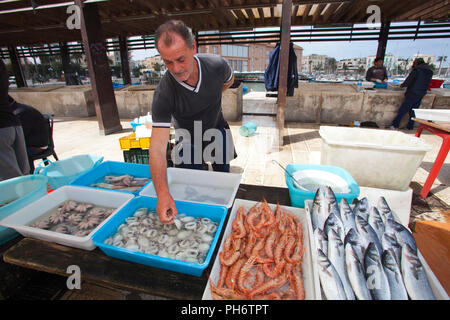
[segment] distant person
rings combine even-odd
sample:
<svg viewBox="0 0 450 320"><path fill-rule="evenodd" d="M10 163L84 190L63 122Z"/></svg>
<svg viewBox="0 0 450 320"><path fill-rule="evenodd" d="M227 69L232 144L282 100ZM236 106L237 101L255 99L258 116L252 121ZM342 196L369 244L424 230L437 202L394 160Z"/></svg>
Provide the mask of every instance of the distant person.
<svg viewBox="0 0 450 320"><path fill-rule="evenodd" d="M49 129L48 120L43 116L41 112L34 108L34 107L16 102L12 97L9 97L9 103L14 113L19 119L21 123L25 139L27 153L29 160L30 167L33 168L32 159L29 157L42 153L49 146Z"/></svg>
<svg viewBox="0 0 450 320"><path fill-rule="evenodd" d="M383 58L377 57L374 61L374 66L370 67L367 71L366 76L366 80L370 82L385 83L388 77L387 78L387 73L386 69L383 65Z"/></svg>
<svg viewBox="0 0 450 320"><path fill-rule="evenodd" d="M413 109L419 108L423 97L425 96L433 76L433 72L428 64L421 58L416 58L413 63L413 69L405 81L401 85L402 88L406 87L407 89L405 94L405 98L392 124L391 129L398 129L402 118L409 111L409 120L407 126L407 130L412 130L414 125L414 121L410 119L415 115Z"/></svg>
<svg viewBox="0 0 450 320"><path fill-rule="evenodd" d="M0 59L0 181L6 180L12 178L23 175L28 174L30 169L27 155L23 130L21 126L19 118L14 114L9 102L8 90L9 84L8 73L4 62Z"/></svg>

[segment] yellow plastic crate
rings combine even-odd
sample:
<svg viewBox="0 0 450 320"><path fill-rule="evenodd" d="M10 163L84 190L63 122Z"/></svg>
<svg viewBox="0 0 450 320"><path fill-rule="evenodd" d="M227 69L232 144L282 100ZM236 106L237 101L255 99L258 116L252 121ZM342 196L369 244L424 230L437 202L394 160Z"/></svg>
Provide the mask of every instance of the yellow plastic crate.
<svg viewBox="0 0 450 320"><path fill-rule="evenodd" d="M150 144L150 139L149 137L143 138L136 138L136 136L134 132L132 134L119 138L120 148L123 150L127 150L135 148L148 149Z"/></svg>

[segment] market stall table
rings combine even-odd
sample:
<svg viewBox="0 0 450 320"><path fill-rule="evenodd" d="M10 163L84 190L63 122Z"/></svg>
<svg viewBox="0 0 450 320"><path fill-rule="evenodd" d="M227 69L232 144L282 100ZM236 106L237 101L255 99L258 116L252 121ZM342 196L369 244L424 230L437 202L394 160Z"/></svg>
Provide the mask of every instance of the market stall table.
<svg viewBox="0 0 450 320"><path fill-rule="evenodd" d="M423 130L426 130L442 138L443 140L441 147L432 168L424 185L420 193L421 198L426 198L445 160L450 148L450 124L440 124L421 119L413 118L412 119L420 124L415 136L419 138Z"/></svg>
<svg viewBox="0 0 450 320"><path fill-rule="evenodd" d="M206 269L201 277L197 277L112 258L107 256L98 248L92 251L87 251L31 238L24 238L5 252L3 257L5 262L22 267L67 277L73 274L67 271L68 267L72 265L79 266L81 273L81 280L85 282L102 285L108 287L149 294L171 299L201 299L204 290L207 283L212 264ZM289 192L287 188L271 187L241 184L235 198L258 201L264 198L270 203L278 203L282 205L290 206ZM211 261L215 259L218 250L217 246ZM222 234L218 242L220 243Z"/></svg>

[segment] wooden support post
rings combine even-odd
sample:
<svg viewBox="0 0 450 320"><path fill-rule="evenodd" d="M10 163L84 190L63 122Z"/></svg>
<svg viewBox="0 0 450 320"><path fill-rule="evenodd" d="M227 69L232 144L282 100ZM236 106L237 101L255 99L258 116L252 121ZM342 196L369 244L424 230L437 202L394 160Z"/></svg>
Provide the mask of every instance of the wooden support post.
<svg viewBox="0 0 450 320"><path fill-rule="evenodd" d="M62 68L63 68L66 85L76 85L79 83L78 82L73 73L70 62L70 55L68 51L67 43L63 42L62 42L58 45L60 45L60 52L62 64Z"/></svg>
<svg viewBox="0 0 450 320"><path fill-rule="evenodd" d="M129 63L128 51L127 38L124 36L120 36L119 39L120 52L121 64L122 72L123 84L126 85L130 85L131 83L131 77Z"/></svg>
<svg viewBox="0 0 450 320"><path fill-rule="evenodd" d="M284 143L283 143L285 119L287 84L289 57L290 36L291 26L292 4L292 0L283 0L282 7L282 21L281 27L280 60L279 83L278 89L277 110L277 127L279 135L279 147L282 147Z"/></svg>
<svg viewBox="0 0 450 320"><path fill-rule="evenodd" d="M15 77L17 87L27 87L27 83L24 74L23 70L21 66L19 57L15 46L10 46L8 47L9 55L10 59Z"/></svg>
<svg viewBox="0 0 450 320"><path fill-rule="evenodd" d="M390 26L390 22L383 22L381 26L379 38L378 42L377 57L384 59L386 51L387 44L389 33Z"/></svg>
<svg viewBox="0 0 450 320"><path fill-rule="evenodd" d="M100 19L97 4L93 3L88 4L84 4L82 0L75 0L75 4L81 8L81 32L84 49L86 55L95 105L96 113L99 125L100 133L106 135L122 130L111 77L111 72L106 53L106 43L102 33Z"/></svg>

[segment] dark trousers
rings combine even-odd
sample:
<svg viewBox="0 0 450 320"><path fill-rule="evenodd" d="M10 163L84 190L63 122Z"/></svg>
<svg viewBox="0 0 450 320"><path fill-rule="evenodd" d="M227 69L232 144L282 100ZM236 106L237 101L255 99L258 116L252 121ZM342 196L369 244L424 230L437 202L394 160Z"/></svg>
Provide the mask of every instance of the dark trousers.
<svg viewBox="0 0 450 320"><path fill-rule="evenodd" d="M407 126L407 130L412 130L414 125L414 121L410 118L414 116L414 112L413 109L417 109L420 105L422 100L422 96L421 98L413 98L405 97L405 99L402 104L399 110L397 115L393 121L392 126L396 127L394 128L399 128L400 122L403 117L406 113L409 113L409 120Z"/></svg>
<svg viewBox="0 0 450 320"><path fill-rule="evenodd" d="M225 129L220 129L223 139L223 158L221 163L213 163L211 164L214 171L223 172L230 172L230 164L226 162L226 154L227 150L226 137L226 133ZM190 164L181 163L175 167L182 168L200 170L208 169L206 164L202 158L202 163L195 163L194 159L195 145L191 144L186 147L191 148L191 160ZM180 155L182 157L184 152L181 150ZM203 155L203 149L202 152Z"/></svg>

